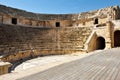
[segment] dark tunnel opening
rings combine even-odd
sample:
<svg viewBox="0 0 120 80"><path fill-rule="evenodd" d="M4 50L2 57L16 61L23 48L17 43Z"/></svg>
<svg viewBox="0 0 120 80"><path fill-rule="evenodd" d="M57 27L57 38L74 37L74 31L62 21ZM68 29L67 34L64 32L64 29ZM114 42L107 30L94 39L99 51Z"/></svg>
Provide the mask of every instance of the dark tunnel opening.
<svg viewBox="0 0 120 80"><path fill-rule="evenodd" d="M102 37L98 37L97 40L96 46L96 50L104 49L105 47L105 39Z"/></svg>

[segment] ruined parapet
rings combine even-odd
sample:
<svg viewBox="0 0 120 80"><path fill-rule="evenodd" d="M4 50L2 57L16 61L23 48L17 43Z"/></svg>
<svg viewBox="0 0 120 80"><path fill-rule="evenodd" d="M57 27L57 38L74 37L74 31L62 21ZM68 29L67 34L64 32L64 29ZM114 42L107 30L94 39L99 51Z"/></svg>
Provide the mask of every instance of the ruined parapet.
<svg viewBox="0 0 120 80"><path fill-rule="evenodd" d="M73 14L42 14L34 13L23 10L18 9L5 6L1 5L0 6L0 14L11 15L9 16L17 17L21 17L35 20L70 20Z"/></svg>
<svg viewBox="0 0 120 80"><path fill-rule="evenodd" d="M119 19L120 18L119 13L120 15L120 10L118 6L114 6L106 8L104 8L97 10L87 12L83 12L78 14L41 14L29 12L22 10L18 9L5 6L1 5L0 6L0 22L4 24L8 24L19 25L35 27L45 27L54 28L52 27L56 28L56 24L59 23L60 26L63 27L68 27L66 26L73 27L80 27L85 26L83 27L89 26L93 26L97 24L103 24L107 22L107 21L111 21L117 19Z"/></svg>
<svg viewBox="0 0 120 80"><path fill-rule="evenodd" d="M119 8L118 6L111 6L112 7L102 8L97 10L94 10L95 11L83 12L78 15L78 19L89 19L89 18L106 18L108 17L112 19L116 19L117 18L117 15L118 13L120 13ZM117 13L117 14L116 14Z"/></svg>
<svg viewBox="0 0 120 80"><path fill-rule="evenodd" d="M106 8L104 8L97 10L87 12L83 12L79 14L46 14L34 13L23 10L18 9L5 6L1 5L0 6L0 14L4 14L9 15L15 17L22 17L30 19L39 20L77 20L82 19L97 18L101 18L112 17L110 18L114 19L118 18L118 16L120 17L118 14L120 13L119 9L120 10L118 6L113 6Z"/></svg>

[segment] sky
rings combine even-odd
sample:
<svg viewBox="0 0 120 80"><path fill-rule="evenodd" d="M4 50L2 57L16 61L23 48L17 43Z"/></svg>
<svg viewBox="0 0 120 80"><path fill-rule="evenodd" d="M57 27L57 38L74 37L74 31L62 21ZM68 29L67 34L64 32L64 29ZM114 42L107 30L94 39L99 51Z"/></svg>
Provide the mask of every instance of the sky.
<svg viewBox="0 0 120 80"><path fill-rule="evenodd" d="M120 0L0 0L0 4L5 5L11 7L12 7L24 10L31 12L39 13L54 14L61 14L76 13L85 12L98 9L107 7L111 6L118 5L120 6Z"/></svg>

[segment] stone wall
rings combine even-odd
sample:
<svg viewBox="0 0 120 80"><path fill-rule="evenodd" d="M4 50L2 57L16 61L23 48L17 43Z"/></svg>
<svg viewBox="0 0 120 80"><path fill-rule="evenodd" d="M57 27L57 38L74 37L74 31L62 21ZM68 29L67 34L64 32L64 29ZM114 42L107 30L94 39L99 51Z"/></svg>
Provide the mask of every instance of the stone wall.
<svg viewBox="0 0 120 80"><path fill-rule="evenodd" d="M71 19L73 14L62 14L64 15L60 14L39 14L26 11L18 9L5 6L1 5L0 6L0 14L5 14L10 15L14 17L18 17L16 18L21 17L22 17L35 20L70 20Z"/></svg>
<svg viewBox="0 0 120 80"><path fill-rule="evenodd" d="M96 19L98 19L98 23L96 24L102 24L107 22L108 21L118 19L120 18L119 13L120 15L120 10L118 6L114 6L106 8L103 8L98 10L86 12L84 12L77 14L40 14L29 12L26 11L13 8L1 5L0 6L0 22L4 24L12 24L11 21L12 23L12 18L16 18L17 19L17 23L16 25L28 26L37 27L44 27L55 28L56 26L56 22L60 22L60 26L63 27L81 27L92 26L96 25L95 22Z"/></svg>
<svg viewBox="0 0 120 80"><path fill-rule="evenodd" d="M119 9L120 10L118 6L112 6L107 8L103 8L98 10L86 12L84 12L77 14L40 14L29 12L22 10L18 9L5 6L1 5L0 6L0 14L12 15L10 16L15 17L19 18L17 17L22 17L35 20L78 20L87 19L102 18L100 19L104 18L108 18L108 17L112 19L118 19L119 17L118 13L119 14L120 13Z"/></svg>

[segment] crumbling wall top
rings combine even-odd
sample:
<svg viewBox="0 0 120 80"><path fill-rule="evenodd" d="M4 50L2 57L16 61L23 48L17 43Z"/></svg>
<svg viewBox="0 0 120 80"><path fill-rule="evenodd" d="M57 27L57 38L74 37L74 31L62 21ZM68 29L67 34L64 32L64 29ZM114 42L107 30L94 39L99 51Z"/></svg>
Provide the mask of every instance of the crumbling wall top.
<svg viewBox="0 0 120 80"><path fill-rule="evenodd" d="M18 9L5 6L1 5L0 6L0 14L5 14L10 15L14 17L21 17L37 20L71 20L86 19L99 17L102 18L110 16L111 18L113 15L113 11L117 10L118 8L118 6L113 6L106 8L104 8L97 10L87 12L83 12L79 14L41 14L29 12L22 10ZM120 12L119 10L118 12Z"/></svg>

